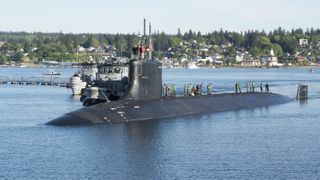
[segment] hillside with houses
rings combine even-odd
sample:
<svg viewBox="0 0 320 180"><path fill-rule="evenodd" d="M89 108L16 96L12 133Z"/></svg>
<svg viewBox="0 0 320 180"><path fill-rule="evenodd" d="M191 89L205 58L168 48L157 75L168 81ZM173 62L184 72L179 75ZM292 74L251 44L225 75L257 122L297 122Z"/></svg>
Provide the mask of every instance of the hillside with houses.
<svg viewBox="0 0 320 180"><path fill-rule="evenodd" d="M257 31L235 32L222 30L204 34L190 30L183 33L179 28L177 33L172 35L157 31L153 33L152 37L153 41L153 54L154 58L161 60L165 67L186 67L194 64L199 67L225 66L246 67L256 67L303 66L318 66L320 61L320 29L294 29L289 31L279 28L267 33L264 31ZM41 64L45 62L65 63L68 62L79 62L101 60L118 57L125 57L130 58L131 52L131 47L139 43L140 34L93 34L47 33L33 32L35 33L19 32L0 32L0 64L5 64L10 65L27 63L32 64Z"/></svg>

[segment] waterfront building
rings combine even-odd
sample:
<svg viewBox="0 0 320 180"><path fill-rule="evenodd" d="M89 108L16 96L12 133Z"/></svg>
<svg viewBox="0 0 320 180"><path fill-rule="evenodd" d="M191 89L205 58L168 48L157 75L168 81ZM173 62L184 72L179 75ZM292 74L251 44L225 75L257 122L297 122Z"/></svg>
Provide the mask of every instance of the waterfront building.
<svg viewBox="0 0 320 180"><path fill-rule="evenodd" d="M248 67L260 67L261 65L261 61L260 60L248 59L246 60L245 60L241 62L241 66Z"/></svg>
<svg viewBox="0 0 320 180"><path fill-rule="evenodd" d="M281 66L278 62L278 60L276 56L274 55L274 51L272 48L268 54L261 57L261 61L262 65L269 66Z"/></svg>
<svg viewBox="0 0 320 180"><path fill-rule="evenodd" d="M0 47L1 47L7 42L0 41Z"/></svg>
<svg viewBox="0 0 320 180"><path fill-rule="evenodd" d="M237 51L236 54L236 62L242 62L244 59L244 53Z"/></svg>
<svg viewBox="0 0 320 180"><path fill-rule="evenodd" d="M296 62L301 63L306 62L306 57L302 56L296 56L295 58Z"/></svg>
<svg viewBox="0 0 320 180"><path fill-rule="evenodd" d="M207 66L212 64L213 62L213 58L211 57L207 57L205 58L197 59L197 64L201 64L201 66Z"/></svg>
<svg viewBox="0 0 320 180"><path fill-rule="evenodd" d="M218 53L214 54L212 57L213 61L218 61L223 59L223 55L222 55Z"/></svg>
<svg viewBox="0 0 320 180"><path fill-rule="evenodd" d="M251 54L247 51L242 50L238 50L237 52L236 50L236 63L240 63L244 61L251 60L252 60L252 58Z"/></svg>
<svg viewBox="0 0 320 180"><path fill-rule="evenodd" d="M299 45L302 46L307 46L308 44L308 39L307 39L301 38L303 39L299 39Z"/></svg>

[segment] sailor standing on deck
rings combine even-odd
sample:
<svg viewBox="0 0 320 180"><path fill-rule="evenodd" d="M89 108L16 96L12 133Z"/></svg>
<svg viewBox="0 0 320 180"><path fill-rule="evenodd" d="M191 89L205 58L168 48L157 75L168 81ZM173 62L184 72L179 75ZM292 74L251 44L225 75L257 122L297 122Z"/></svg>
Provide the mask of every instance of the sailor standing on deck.
<svg viewBox="0 0 320 180"><path fill-rule="evenodd" d="M188 85L188 96L191 96L192 90L192 84L190 82Z"/></svg>
<svg viewBox="0 0 320 180"><path fill-rule="evenodd" d="M167 96L166 95L166 84L163 84L162 91L163 97Z"/></svg>
<svg viewBox="0 0 320 180"><path fill-rule="evenodd" d="M176 96L176 85L174 84L173 83L172 88L173 96Z"/></svg>
<svg viewBox="0 0 320 180"><path fill-rule="evenodd" d="M207 94L210 95L212 91L212 85L213 84L209 83L207 85Z"/></svg>
<svg viewBox="0 0 320 180"><path fill-rule="evenodd" d="M267 82L265 85L266 92L269 92L269 84Z"/></svg>
<svg viewBox="0 0 320 180"><path fill-rule="evenodd" d="M238 83L235 83L235 93L238 93Z"/></svg>
<svg viewBox="0 0 320 180"><path fill-rule="evenodd" d="M167 87L167 94L168 96L172 96L172 91L171 86L173 85L167 85L166 89Z"/></svg>
<svg viewBox="0 0 320 180"><path fill-rule="evenodd" d="M236 90L236 93L241 93L241 89L240 84L238 81L235 86Z"/></svg>
<svg viewBox="0 0 320 180"><path fill-rule="evenodd" d="M255 85L253 81L252 83L252 92L256 91L255 90Z"/></svg>
<svg viewBox="0 0 320 180"><path fill-rule="evenodd" d="M198 83L196 86L196 91L195 95L198 95L200 90L200 87Z"/></svg>

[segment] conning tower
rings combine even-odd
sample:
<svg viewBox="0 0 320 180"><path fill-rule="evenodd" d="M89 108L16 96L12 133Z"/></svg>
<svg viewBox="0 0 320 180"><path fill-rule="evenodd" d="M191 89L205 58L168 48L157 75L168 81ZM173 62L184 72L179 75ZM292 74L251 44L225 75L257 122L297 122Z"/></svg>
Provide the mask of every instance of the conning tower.
<svg viewBox="0 0 320 180"><path fill-rule="evenodd" d="M138 100L143 100L160 99L162 96L162 78L161 63L158 61L149 60L144 62L139 60L134 59L130 61L129 72L129 90L127 95L125 98L129 99Z"/></svg>
<svg viewBox="0 0 320 180"><path fill-rule="evenodd" d="M162 75L161 62L156 60L152 60L151 33L151 26L149 23L149 35L148 39L145 33L146 22L144 18L144 34L140 41L140 45L132 48L132 58L129 63L129 83L127 95L123 99L144 100L160 99L162 96ZM145 50L148 55L145 57Z"/></svg>

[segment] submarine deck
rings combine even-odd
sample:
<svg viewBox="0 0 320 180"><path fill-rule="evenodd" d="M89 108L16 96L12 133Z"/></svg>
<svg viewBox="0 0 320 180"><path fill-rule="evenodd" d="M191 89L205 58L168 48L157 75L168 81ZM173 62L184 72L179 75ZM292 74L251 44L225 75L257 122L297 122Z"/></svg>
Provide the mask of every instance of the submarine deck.
<svg viewBox="0 0 320 180"><path fill-rule="evenodd" d="M126 100L114 101L107 103L103 103L88 107L83 108L69 113L61 117L47 123L49 125L58 125L62 126L71 125L106 124L121 123L147 120L173 118L174 117L191 115L227 111L269 106L288 102L292 99L290 97L272 93L261 93L256 92L254 93L230 93L194 96L171 97L154 100Z"/></svg>

